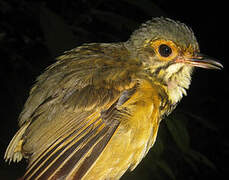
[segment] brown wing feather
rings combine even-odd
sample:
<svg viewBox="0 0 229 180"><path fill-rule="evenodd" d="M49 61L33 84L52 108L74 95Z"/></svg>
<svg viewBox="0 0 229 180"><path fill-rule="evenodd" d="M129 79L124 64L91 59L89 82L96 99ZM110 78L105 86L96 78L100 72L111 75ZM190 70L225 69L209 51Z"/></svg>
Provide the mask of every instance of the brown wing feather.
<svg viewBox="0 0 229 180"><path fill-rule="evenodd" d="M113 125L106 125L102 122L100 117L92 124L87 127L79 134L75 132L68 137L64 139L53 147L49 147L49 151L45 152L39 160L34 162L32 166L28 170L24 177L26 179L55 179L58 177L67 177L70 172L75 171L79 169L76 174L79 176L83 176L83 175L92 165L103 150L106 145L118 126L119 123L116 121L114 121ZM66 145L64 142L69 141L71 139ZM97 126L93 126L96 124L97 122Z"/></svg>
<svg viewBox="0 0 229 180"><path fill-rule="evenodd" d="M79 179L83 177L95 162L104 149L120 123L117 117L119 116L118 111L116 107L119 101L116 101L109 109L100 113L96 112L93 116L89 116L90 118L82 126L75 130L67 136L60 137L42 152L39 157L37 157L29 167L23 179L55 179L60 177L64 178L69 177ZM120 97L127 96L131 96L126 92ZM133 93L133 89L128 92ZM128 98L123 97L127 100Z"/></svg>
<svg viewBox="0 0 229 180"><path fill-rule="evenodd" d="M74 169L69 176L71 176L72 174L73 179L79 179L83 177L92 166L95 162L96 160L102 152L113 135L117 128L119 124L119 122L115 121L117 122L112 123L108 129L108 126L107 126L102 130L106 131L106 133L102 138L93 148L89 156L85 158L84 162L82 163L80 167L77 171L78 172L74 172Z"/></svg>
<svg viewBox="0 0 229 180"><path fill-rule="evenodd" d="M59 138L55 141L40 154L39 157L35 157L35 159L31 165L29 167L25 175L25 179L33 179L43 172L43 171L47 171L54 168L50 168L50 163L52 162L61 163L60 159L58 162L58 160L62 155L62 159L65 158L69 151L68 150L74 145L80 145L84 140L88 138L88 136L94 132L92 129L93 124L97 122L96 120L95 122L89 125L85 123L77 129L73 130L70 134L62 135L62 137L57 137Z"/></svg>

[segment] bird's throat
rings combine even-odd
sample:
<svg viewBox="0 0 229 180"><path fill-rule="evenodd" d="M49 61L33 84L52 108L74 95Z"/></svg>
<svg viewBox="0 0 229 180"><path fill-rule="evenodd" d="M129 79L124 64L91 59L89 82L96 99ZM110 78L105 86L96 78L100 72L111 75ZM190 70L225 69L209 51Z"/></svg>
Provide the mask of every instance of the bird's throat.
<svg viewBox="0 0 229 180"><path fill-rule="evenodd" d="M183 95L187 95L186 89L183 87L178 85L178 83L174 81L170 81L167 86L168 92L168 96L172 103L172 104L176 104L177 103L182 99Z"/></svg>
<svg viewBox="0 0 229 180"><path fill-rule="evenodd" d="M187 66L182 66L177 72L172 74L169 78L166 78L167 90L168 96L173 105L174 104L178 103L181 100L184 95L188 95L187 94L186 90L189 88L191 81L192 68Z"/></svg>

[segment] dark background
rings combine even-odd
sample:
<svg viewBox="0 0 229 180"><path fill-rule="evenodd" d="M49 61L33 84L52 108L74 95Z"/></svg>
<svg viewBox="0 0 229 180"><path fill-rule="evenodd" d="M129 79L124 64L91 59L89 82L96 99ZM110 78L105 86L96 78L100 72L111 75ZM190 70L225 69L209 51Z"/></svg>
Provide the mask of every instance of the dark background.
<svg viewBox="0 0 229 180"><path fill-rule="evenodd" d="M184 22L193 29L200 45L201 52L220 60L224 66L223 71L197 69L193 77L192 85L188 92L188 96L184 98L172 115L161 123L158 140L154 147L134 172L126 174L122 179L184 179L191 180L212 178L225 179L229 178L229 169L228 116L228 54L228 14L225 7L227 7L226 1L219 3L215 1L206 1L202 4L198 1L185 1L179 2L160 0L153 1L149 0L78 0L35 1L19 0L0 0L0 81L1 85L0 92L0 123L0 179L15 179L21 176L25 170L26 164L24 160L17 164L12 163L10 166L4 162L3 158L6 147L17 130L17 118L22 109L30 88L39 74L49 65L54 62L54 58L64 51L86 42L117 42L127 40L132 31L138 27L142 22L157 16L163 16Z"/></svg>

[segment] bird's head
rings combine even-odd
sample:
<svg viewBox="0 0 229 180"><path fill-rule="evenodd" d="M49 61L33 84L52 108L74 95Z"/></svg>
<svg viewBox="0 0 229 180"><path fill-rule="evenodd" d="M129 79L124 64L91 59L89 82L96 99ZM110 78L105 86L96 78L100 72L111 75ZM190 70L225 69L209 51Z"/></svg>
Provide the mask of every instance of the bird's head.
<svg viewBox="0 0 229 180"><path fill-rule="evenodd" d="M141 27L132 34L130 38L126 43L126 45L130 52L132 57L139 59L143 65L145 72L147 72L153 80L158 81L168 87L168 92L171 99L174 103L178 102L185 93L186 95L186 89L188 89L191 79L191 74L194 67L199 67L211 69L221 69L223 66L218 62L200 53L199 46L197 41L192 30L184 24L167 18L154 18L141 25Z"/></svg>

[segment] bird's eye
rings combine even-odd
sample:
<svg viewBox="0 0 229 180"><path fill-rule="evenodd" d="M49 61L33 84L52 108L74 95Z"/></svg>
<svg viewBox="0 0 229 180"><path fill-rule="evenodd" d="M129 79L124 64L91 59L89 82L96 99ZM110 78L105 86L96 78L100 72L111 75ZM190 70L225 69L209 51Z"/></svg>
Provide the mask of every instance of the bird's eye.
<svg viewBox="0 0 229 180"><path fill-rule="evenodd" d="M164 44L163 44L159 46L158 51L162 57L167 57L171 55L172 51L172 49L168 46Z"/></svg>

